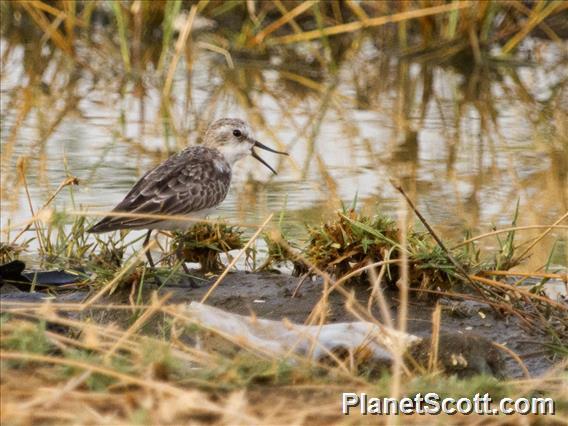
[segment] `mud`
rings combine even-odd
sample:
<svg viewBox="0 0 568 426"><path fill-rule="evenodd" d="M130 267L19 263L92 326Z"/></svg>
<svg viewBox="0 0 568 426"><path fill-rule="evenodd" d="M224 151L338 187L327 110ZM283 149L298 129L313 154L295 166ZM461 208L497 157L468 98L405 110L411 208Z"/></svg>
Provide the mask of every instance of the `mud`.
<svg viewBox="0 0 568 426"><path fill-rule="evenodd" d="M259 317L277 320L285 318L298 323L304 323L321 297L323 284L320 279L306 280L293 298L292 295L301 279L282 274L237 272L228 274L207 300L207 304L238 314L254 314ZM496 315L487 304L472 302L459 302L441 299L442 309L441 331L455 337L442 339L448 348L455 344L475 357L475 350L487 353L488 349L472 342L493 341L506 346L521 356L531 375L540 375L553 365L554 361L544 345L549 340L545 334L538 335L525 330L514 316L504 317ZM432 329L432 315L435 305L432 301L410 298L408 309L407 332L423 337L430 337ZM157 292L162 296L170 293L169 303L174 304L201 301L217 277L212 277L199 282L199 287L195 288L191 283L183 281L161 287ZM359 320L346 308L345 297L335 291L328 298L328 322L339 322ZM2 290L1 301L11 301L42 302L41 293L26 293L5 286ZM499 375L519 378L523 373L517 362L503 353L505 361L503 369ZM55 302L77 302L88 296L86 291L75 291L48 297ZM370 290L360 285L345 288L353 293L357 301L366 307ZM392 318L396 320L398 313L398 300L396 291L385 294ZM129 303L129 290L115 292L105 303ZM147 298L158 287L144 289ZM371 310L375 318L380 318L380 313L376 307Z"/></svg>
<svg viewBox="0 0 568 426"><path fill-rule="evenodd" d="M278 320L284 318L300 323L305 322L322 295L323 284L321 279L309 280L304 282L294 298L292 295L300 280L296 277L271 273L255 273L235 272L228 275L209 297L206 303L239 314L255 314L259 317ZM548 339L546 335L536 335L523 328L517 318L497 316L487 304L474 302L459 302L442 299L442 311L441 332L463 334L465 339L474 339L476 335L506 346L521 356L531 375L538 375L543 373L555 363L544 346ZM409 302L407 332L423 337L430 337L432 330L432 314L436 304L431 301L411 299ZM177 303L201 300L216 278L211 278L197 289L186 286L181 283L177 286L165 286L159 293L173 292L169 303ZM327 321L338 322L359 320L345 307L345 297L335 291L329 296ZM520 377L523 373L516 361L505 355L505 365L502 374L511 377ZM366 307L371 289L358 285L345 288L354 293L357 301ZM392 319L396 319L398 314L398 292L385 293ZM378 308L373 308L372 312L376 319L381 317ZM472 350L476 350L476 345L470 345Z"/></svg>

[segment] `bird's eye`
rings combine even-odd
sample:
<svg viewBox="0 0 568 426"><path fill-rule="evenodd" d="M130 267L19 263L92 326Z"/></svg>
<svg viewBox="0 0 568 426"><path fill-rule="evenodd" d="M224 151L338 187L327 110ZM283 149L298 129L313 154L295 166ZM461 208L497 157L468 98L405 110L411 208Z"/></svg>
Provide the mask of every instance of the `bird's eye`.
<svg viewBox="0 0 568 426"><path fill-rule="evenodd" d="M242 132L240 130L236 129L234 130L233 131L233 135L236 137L240 137L242 136Z"/></svg>

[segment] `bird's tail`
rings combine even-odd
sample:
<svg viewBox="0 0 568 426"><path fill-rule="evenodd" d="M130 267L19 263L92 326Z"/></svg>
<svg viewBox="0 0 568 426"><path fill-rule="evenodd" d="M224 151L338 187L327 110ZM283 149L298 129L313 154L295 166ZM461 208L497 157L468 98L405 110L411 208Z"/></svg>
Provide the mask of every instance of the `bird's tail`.
<svg viewBox="0 0 568 426"><path fill-rule="evenodd" d="M110 232L115 230L120 229L117 223L113 223L112 217L104 217L104 218L91 227L87 230L87 233L103 233Z"/></svg>
<svg viewBox="0 0 568 426"><path fill-rule="evenodd" d="M160 222L160 220L148 218L137 218L114 216L106 216L86 231L89 233L103 233L125 229L150 229L150 227Z"/></svg>

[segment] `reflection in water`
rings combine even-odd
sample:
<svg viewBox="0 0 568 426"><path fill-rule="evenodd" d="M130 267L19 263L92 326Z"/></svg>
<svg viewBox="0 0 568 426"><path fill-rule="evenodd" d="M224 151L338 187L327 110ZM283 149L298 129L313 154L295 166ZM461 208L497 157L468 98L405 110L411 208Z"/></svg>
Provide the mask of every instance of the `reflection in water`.
<svg viewBox="0 0 568 426"><path fill-rule="evenodd" d="M41 43L43 33L22 18L17 29L4 28L2 42L2 226L27 220L30 214L17 164L22 157L33 204L38 208L68 174L79 177L81 184L70 197L63 193L56 200L57 208L103 210L113 207L143 172L187 144L199 143L198 136L212 119L224 116L241 116L259 130L258 140L291 153L290 160L274 156L268 159L280 172L275 178L248 160L236 168L236 183L219 213L237 223L259 223L269 212L287 209L287 228L296 239L304 237L303 224L321 221L343 202L350 203L356 197L361 208L396 215L399 205L397 193L389 183L389 177L399 178L420 209L446 238L459 237L464 229L479 232L510 224L516 201L520 201L519 225L550 224L568 209L567 176L568 151L566 58L557 44L539 44L534 64L496 62L486 58L476 62L457 55L446 61L434 56L396 58L372 41L355 36L338 37L323 51L316 45L292 45L257 54L212 51L209 47L215 35L196 34L184 53L169 96L163 93L163 72L159 72L161 51L148 32L143 33L132 57L130 74L125 73L116 41L100 27L85 46L76 47L74 59L49 43ZM552 261L566 265L566 237L555 231L542 244L542 249L529 262L528 268L536 269L546 262L554 241L561 237ZM523 238L539 235L539 231L522 233Z"/></svg>

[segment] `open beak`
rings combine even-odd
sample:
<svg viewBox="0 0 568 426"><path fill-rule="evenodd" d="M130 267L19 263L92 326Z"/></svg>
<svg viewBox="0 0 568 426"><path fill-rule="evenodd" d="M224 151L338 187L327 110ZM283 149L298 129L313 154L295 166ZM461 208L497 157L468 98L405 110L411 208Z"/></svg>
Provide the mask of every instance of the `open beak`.
<svg viewBox="0 0 568 426"><path fill-rule="evenodd" d="M269 164L260 157L254 149L254 147L257 147L264 150L275 153L284 155L288 155L288 153L275 150L266 146L258 141L254 140L254 143L252 149L251 147L251 152L252 156L268 168L276 175L277 173Z"/></svg>

